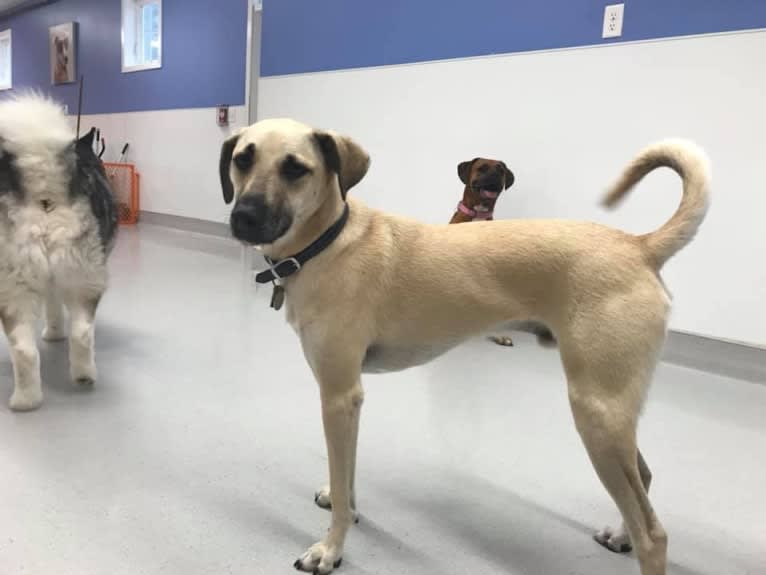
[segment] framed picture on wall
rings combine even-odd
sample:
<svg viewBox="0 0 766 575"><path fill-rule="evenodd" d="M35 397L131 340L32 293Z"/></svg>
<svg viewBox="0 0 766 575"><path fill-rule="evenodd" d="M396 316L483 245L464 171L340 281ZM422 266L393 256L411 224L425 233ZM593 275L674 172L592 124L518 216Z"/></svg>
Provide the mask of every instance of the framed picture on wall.
<svg viewBox="0 0 766 575"><path fill-rule="evenodd" d="M75 82L76 78L77 44L77 24L75 21L55 26L49 27L49 43L51 83L55 85Z"/></svg>

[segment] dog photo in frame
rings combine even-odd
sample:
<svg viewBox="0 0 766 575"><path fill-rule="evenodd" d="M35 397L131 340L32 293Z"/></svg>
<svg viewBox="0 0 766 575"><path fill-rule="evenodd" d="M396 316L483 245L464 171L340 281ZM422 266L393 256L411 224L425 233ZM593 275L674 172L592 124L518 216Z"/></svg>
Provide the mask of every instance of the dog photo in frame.
<svg viewBox="0 0 766 575"><path fill-rule="evenodd" d="M77 22L70 22L50 27L49 30L49 43L51 78L51 83L55 85L75 82L76 76Z"/></svg>

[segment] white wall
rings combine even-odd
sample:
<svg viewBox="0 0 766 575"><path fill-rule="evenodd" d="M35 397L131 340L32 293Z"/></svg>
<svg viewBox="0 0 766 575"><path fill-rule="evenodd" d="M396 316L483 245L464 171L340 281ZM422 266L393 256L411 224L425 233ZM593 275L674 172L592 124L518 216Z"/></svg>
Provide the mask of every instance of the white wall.
<svg viewBox="0 0 766 575"><path fill-rule="evenodd" d="M128 161L136 164L141 176L140 202L141 210L221 222L228 221L229 208L223 202L218 173L218 158L223 140L247 122L245 106L230 108L231 126L223 128L217 126L215 108L170 110L83 116L81 120L81 134L93 126L99 127L107 141L106 161L115 161L125 142L129 142Z"/></svg>
<svg viewBox="0 0 766 575"><path fill-rule="evenodd" d="M680 184L670 172L653 174L615 214L604 213L597 206L603 190L641 146L667 136L691 137L706 148L714 164L713 206L697 240L668 264L663 274L675 298L673 329L766 345L766 170L757 167L764 158L766 76L763 72L766 31L486 58L262 79L259 88L259 117L290 116L350 134L370 150L373 162L368 178L353 193L376 206L432 222L448 222L462 191L455 167L459 161L482 155L505 160L516 174L517 183L500 201L498 217L558 217L591 219L636 232L652 230L669 217L678 204ZM215 127L202 125L199 131L189 124L183 137L157 133L152 154L136 150L164 184L149 187L144 205L149 209L216 219L222 213L214 190L200 190L200 182L214 188L218 149L213 144ZM152 130L149 117L140 129Z"/></svg>

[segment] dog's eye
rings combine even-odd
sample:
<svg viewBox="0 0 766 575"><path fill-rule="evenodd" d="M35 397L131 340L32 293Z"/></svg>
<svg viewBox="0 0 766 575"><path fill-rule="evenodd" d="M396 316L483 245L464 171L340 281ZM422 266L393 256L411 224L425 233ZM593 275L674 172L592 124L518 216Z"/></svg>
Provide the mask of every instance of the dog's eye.
<svg viewBox="0 0 766 575"><path fill-rule="evenodd" d="M288 155L282 164L281 169L281 173L285 179L292 182L298 180L309 172L309 168L300 162L292 155Z"/></svg>
<svg viewBox="0 0 766 575"><path fill-rule="evenodd" d="M240 171L244 172L249 170L253 166L254 162L254 144L249 144L245 149L236 155L233 159L236 166Z"/></svg>

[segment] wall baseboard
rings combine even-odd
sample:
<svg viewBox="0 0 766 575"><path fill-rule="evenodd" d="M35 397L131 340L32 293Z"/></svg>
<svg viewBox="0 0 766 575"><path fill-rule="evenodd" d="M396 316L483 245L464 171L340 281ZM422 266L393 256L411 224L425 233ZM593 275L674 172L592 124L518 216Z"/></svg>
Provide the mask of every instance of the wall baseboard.
<svg viewBox="0 0 766 575"><path fill-rule="evenodd" d="M212 221L147 211L141 211L139 215L139 222L153 225L162 226L184 231L209 235L220 237L231 238L230 230L228 224Z"/></svg>
<svg viewBox="0 0 766 575"><path fill-rule="evenodd" d="M667 340L663 353L662 361L724 376L756 383L766 384L766 348L677 331L670 331Z"/></svg>
<svg viewBox="0 0 766 575"><path fill-rule="evenodd" d="M766 384L766 348L678 331L670 331L663 352L662 360L669 363L750 382ZM141 211L139 222L155 225L163 226L189 232L209 235L219 237L230 238L229 226L223 223L152 212Z"/></svg>

